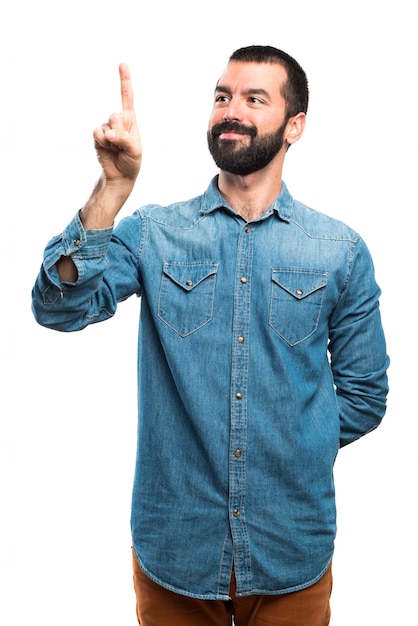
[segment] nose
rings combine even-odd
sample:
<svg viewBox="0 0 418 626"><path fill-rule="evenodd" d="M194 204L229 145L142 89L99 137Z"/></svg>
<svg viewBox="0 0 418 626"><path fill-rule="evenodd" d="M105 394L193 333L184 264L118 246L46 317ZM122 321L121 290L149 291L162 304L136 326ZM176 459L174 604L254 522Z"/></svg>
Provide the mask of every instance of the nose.
<svg viewBox="0 0 418 626"><path fill-rule="evenodd" d="M243 117L243 112L242 108L239 103L235 100L230 100L227 106L224 111L223 118L224 121L242 121Z"/></svg>

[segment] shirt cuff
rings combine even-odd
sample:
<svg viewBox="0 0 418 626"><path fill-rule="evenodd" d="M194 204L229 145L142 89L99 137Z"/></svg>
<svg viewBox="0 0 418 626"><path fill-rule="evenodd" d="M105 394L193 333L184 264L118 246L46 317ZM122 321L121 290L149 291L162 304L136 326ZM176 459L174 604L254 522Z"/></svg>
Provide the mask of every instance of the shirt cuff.
<svg viewBox="0 0 418 626"><path fill-rule="evenodd" d="M113 231L113 227L101 229L91 229L85 230L78 213L61 234L53 238L49 243L45 251L43 267L51 282L58 286L60 283L55 266L58 260L63 256L70 256L77 267L79 277L77 283L86 277L85 261L96 259L97 260L104 259L107 253L109 243L111 239Z"/></svg>

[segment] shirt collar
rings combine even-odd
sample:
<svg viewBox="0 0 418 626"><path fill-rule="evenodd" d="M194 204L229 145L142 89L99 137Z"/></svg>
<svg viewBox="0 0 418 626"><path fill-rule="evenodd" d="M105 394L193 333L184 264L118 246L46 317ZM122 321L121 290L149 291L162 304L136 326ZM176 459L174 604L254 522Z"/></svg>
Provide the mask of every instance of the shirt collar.
<svg viewBox="0 0 418 626"><path fill-rule="evenodd" d="M233 211L219 191L217 181L218 183L218 176L216 175L211 181L206 191L203 195L201 201L201 207L200 211L203 216L221 208ZM272 204L266 213L276 212L279 217L286 221L290 220L294 201L287 188L284 182L282 182L282 188L280 194Z"/></svg>

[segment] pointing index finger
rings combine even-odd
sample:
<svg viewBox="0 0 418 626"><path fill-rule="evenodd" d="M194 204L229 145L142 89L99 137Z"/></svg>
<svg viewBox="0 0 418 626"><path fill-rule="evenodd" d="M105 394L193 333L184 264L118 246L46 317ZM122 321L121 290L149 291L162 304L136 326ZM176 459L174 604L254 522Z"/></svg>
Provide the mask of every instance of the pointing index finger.
<svg viewBox="0 0 418 626"><path fill-rule="evenodd" d="M133 110L134 106L133 99L133 90L130 73L127 63L121 63L119 67L120 82L122 105L122 110Z"/></svg>

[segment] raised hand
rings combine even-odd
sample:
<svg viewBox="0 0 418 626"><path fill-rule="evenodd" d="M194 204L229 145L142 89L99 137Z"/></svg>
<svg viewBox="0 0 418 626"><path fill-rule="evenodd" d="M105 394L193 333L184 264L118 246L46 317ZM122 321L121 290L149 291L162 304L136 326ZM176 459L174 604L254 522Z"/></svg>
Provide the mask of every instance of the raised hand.
<svg viewBox="0 0 418 626"><path fill-rule="evenodd" d="M109 227L114 223L114 219L133 189L142 162L142 147L133 104L133 91L129 69L127 65L123 63L119 66L122 106L122 111L111 115L108 122L94 130L94 143L98 159L102 169L102 174L85 206L80 210L80 216L85 227L97 229Z"/></svg>
<svg viewBox="0 0 418 626"><path fill-rule="evenodd" d="M120 182L135 181L141 165L142 153L142 147L134 109L133 89L129 69L125 63L121 63L119 67L122 107L122 111L111 115L107 123L95 129L93 134L95 147L98 159L103 171L104 182L114 185Z"/></svg>

